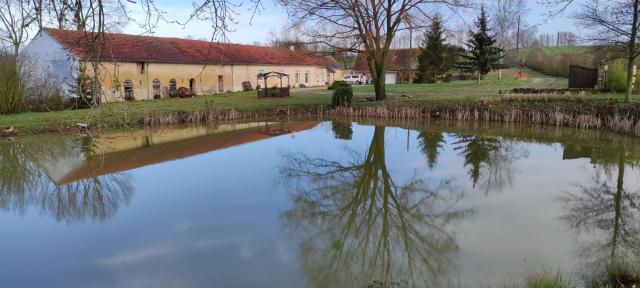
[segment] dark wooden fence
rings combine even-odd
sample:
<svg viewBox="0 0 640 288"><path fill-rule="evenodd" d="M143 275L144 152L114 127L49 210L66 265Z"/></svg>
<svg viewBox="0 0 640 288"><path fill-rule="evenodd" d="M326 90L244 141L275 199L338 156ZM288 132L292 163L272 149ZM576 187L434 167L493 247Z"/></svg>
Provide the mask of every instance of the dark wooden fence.
<svg viewBox="0 0 640 288"><path fill-rule="evenodd" d="M585 68L585 67L571 65L569 68L569 88L594 88L597 86L598 78L598 70L596 69Z"/></svg>

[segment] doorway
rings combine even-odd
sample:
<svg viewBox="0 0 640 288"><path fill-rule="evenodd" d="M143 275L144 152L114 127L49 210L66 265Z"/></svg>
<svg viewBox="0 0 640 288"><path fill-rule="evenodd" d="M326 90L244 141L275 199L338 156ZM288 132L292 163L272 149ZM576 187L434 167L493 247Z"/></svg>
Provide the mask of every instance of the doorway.
<svg viewBox="0 0 640 288"><path fill-rule="evenodd" d="M192 78L192 79L189 80L189 89L190 89L192 94L195 95L196 95L196 80Z"/></svg>

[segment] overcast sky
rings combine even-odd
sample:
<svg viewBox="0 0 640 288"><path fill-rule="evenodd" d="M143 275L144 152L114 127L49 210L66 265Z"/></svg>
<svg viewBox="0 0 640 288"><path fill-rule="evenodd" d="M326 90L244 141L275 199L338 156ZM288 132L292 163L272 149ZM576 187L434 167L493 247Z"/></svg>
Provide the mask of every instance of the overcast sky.
<svg viewBox="0 0 640 288"><path fill-rule="evenodd" d="M283 8L275 4L273 0L262 0L263 4L259 14L251 19L252 12L245 1L245 6L237 9L236 23L234 27L235 31L228 34L229 41L234 43L251 44L258 42L263 43L267 42L269 31L277 29L288 23L287 13ZM547 15L549 9L531 0L527 0L529 10L526 21L531 24L537 24L539 33L554 33L560 31L570 31L576 33L581 32L570 17L578 7L580 0L573 4L564 14L550 19ZM195 21L184 27L176 24L159 23L154 31L157 36L177 37L184 38L188 37L209 39L211 35L211 29L207 23ZM179 0L159 0L157 5L169 13L165 17L180 20L187 19L193 9L189 1ZM475 19L477 11L465 11L462 17L454 21L472 23ZM126 33L138 34L144 32L134 24L130 24L122 31ZM142 15L136 9L132 7L131 16L138 18ZM484 2L490 5L492 0L488 0Z"/></svg>

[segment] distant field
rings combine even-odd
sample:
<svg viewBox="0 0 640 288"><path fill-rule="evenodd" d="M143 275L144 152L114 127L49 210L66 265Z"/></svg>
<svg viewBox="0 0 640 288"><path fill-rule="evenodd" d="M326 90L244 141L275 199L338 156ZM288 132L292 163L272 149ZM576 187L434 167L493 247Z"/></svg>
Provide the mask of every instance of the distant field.
<svg viewBox="0 0 640 288"><path fill-rule="evenodd" d="M532 50L539 50L549 55L557 55L562 53L577 54L585 53L590 52L588 51L594 47L592 46L559 46L561 47L553 46L537 46L539 47L525 48L521 48L518 52L521 58L526 58L527 54ZM507 51L513 53L514 53L515 49Z"/></svg>
<svg viewBox="0 0 640 288"><path fill-rule="evenodd" d="M548 75L568 77L569 66L572 65L595 68L603 57L602 53L594 51L592 46L563 46L559 47L551 46L539 46L535 47L519 49L518 56L514 55L515 51L511 49L506 55L506 59L507 63L524 63L527 67Z"/></svg>

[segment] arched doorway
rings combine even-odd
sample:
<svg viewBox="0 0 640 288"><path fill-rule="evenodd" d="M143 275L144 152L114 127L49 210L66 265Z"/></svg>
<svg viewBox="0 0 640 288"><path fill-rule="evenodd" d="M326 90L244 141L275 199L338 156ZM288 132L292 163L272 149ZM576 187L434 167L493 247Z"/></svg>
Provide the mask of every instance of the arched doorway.
<svg viewBox="0 0 640 288"><path fill-rule="evenodd" d="M124 97L125 101L132 101L135 99L134 96L133 83L131 80L127 80L125 81L124 82Z"/></svg>
<svg viewBox="0 0 640 288"><path fill-rule="evenodd" d="M196 80L192 78L192 79L189 80L189 89L190 89L192 94L195 95L196 93Z"/></svg>
<svg viewBox="0 0 640 288"><path fill-rule="evenodd" d="M153 79L153 95L154 99L160 99L161 97L161 83L159 79L155 79L154 81Z"/></svg>

